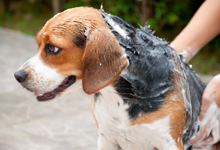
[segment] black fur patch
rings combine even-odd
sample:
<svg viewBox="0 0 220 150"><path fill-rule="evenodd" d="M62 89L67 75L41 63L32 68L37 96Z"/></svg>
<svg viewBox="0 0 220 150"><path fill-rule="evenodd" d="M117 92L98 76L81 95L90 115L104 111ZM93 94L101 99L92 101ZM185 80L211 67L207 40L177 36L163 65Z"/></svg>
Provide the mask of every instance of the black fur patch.
<svg viewBox="0 0 220 150"><path fill-rule="evenodd" d="M147 113L152 112L158 110L163 103L165 99L165 95L164 94L153 97L154 96L150 97L146 96L147 95L143 93L147 93L144 89L142 90L137 90L137 88L131 86L133 85L130 83L122 77L120 77L115 81L114 82L114 86L119 95L121 95L123 99L124 102L130 105L130 106L127 111L128 111L130 118L132 119L136 117L142 112Z"/></svg>
<svg viewBox="0 0 220 150"><path fill-rule="evenodd" d="M94 98L95 102L98 100L101 95L101 94L102 93L98 92L94 94Z"/></svg>
<svg viewBox="0 0 220 150"><path fill-rule="evenodd" d="M188 129L182 139L184 144L186 144L195 133L198 132L195 128L195 123L197 120L198 116L200 113L200 108L202 97L203 92L205 88L205 86L201 81L194 71L190 69L190 68L187 64L183 64L184 70L187 77L187 81L189 88L191 101L192 111L192 115L187 118L189 120Z"/></svg>
<svg viewBox="0 0 220 150"><path fill-rule="evenodd" d="M131 119L137 117L141 112L146 113L154 112L160 108L165 100L166 93L172 90L172 72L173 66L169 62L170 57L167 48L168 43L152 35L149 29L145 31L140 29L135 28L129 23L116 16L109 14L103 13L103 17L107 25L114 35L129 59L129 65L127 69L125 74L123 74L114 82L116 91L121 95L125 103L131 104L128 110ZM111 24L112 20L122 29L126 32L127 36L125 37L114 28ZM111 22L107 21L111 20Z"/></svg>
<svg viewBox="0 0 220 150"><path fill-rule="evenodd" d="M75 45L82 49L86 48L85 47L86 41L86 37L83 35L77 35L74 39L74 41L73 41Z"/></svg>

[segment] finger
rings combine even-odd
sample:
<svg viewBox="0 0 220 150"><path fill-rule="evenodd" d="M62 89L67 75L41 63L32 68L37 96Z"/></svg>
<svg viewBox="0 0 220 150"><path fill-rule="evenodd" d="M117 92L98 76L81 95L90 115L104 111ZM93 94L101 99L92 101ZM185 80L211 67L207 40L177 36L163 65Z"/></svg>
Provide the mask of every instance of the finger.
<svg viewBox="0 0 220 150"><path fill-rule="evenodd" d="M192 144L198 143L197 142L202 140L208 137L207 134L207 132L208 126L205 126L203 130L196 135L196 136L191 139L190 139L189 143Z"/></svg>
<svg viewBox="0 0 220 150"><path fill-rule="evenodd" d="M209 137L203 141L201 142L201 146L205 147L212 144L214 139L213 136L211 136Z"/></svg>

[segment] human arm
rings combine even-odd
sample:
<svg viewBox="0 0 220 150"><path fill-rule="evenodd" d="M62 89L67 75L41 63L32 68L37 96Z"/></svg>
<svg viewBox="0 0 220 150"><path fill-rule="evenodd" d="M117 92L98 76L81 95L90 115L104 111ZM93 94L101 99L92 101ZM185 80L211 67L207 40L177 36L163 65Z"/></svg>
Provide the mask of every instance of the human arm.
<svg viewBox="0 0 220 150"><path fill-rule="evenodd" d="M188 24L180 33L170 44L170 46L176 50L177 52L182 53L186 56L185 61L186 62L187 62L204 46L217 35L220 33L220 0L206 0L195 14L191 20Z"/></svg>
<svg viewBox="0 0 220 150"><path fill-rule="evenodd" d="M206 0L199 9L193 17L189 23L184 29L174 40L170 45L173 48L178 52L186 56L184 61L187 62L204 46L213 38L220 33L220 0ZM216 75L210 82L206 88L203 95L202 100L201 113L199 118L200 122L199 123L200 129L196 136L191 139L189 143L202 146L207 146L215 143L220 140L220 81L220 75Z"/></svg>

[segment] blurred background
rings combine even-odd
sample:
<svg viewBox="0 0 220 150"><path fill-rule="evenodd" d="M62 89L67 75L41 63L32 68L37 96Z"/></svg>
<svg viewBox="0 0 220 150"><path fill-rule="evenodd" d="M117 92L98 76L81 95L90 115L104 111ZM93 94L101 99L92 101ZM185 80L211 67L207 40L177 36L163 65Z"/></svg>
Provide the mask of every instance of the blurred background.
<svg viewBox="0 0 220 150"><path fill-rule="evenodd" d="M151 28L156 31L156 35L167 40L168 41L172 41L177 35L186 25L189 21L193 15L203 2L205 0L186 0L182 1L176 0L113 0L46 0L0 0L0 27L3 27L11 29L20 31L26 34L35 36L49 18L50 18L57 13L69 8L80 6L87 6L97 8L99 9L101 4L103 4L103 7L106 12L116 15L127 21L131 22L135 27L139 27L138 23L143 26L147 21ZM220 41L220 35L219 35L201 50L189 63L192 64L194 70L199 73L213 75L220 73Z"/></svg>

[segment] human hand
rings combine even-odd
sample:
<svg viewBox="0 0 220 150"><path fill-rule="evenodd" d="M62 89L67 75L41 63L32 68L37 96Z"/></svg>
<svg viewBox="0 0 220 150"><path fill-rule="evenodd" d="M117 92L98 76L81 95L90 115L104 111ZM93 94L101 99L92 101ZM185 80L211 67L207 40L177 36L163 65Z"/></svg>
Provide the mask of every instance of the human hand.
<svg viewBox="0 0 220 150"><path fill-rule="evenodd" d="M196 136L193 137L190 141L190 143L196 146L201 147L205 147L213 144L219 141L220 141L220 74L213 78L207 86L203 94L202 99L201 112L199 118L199 131Z"/></svg>

